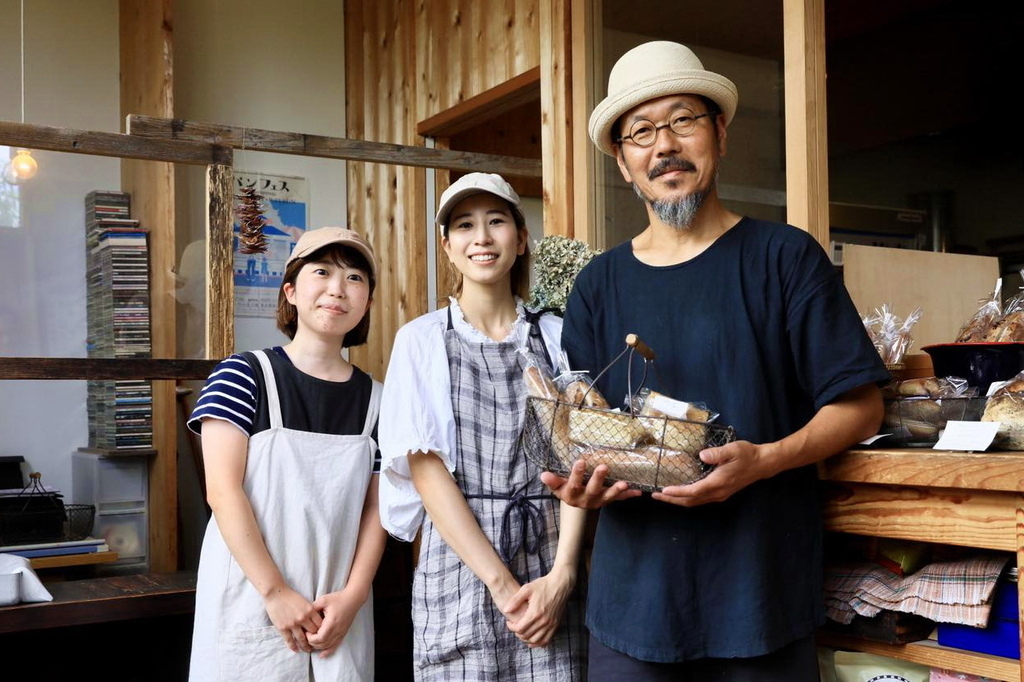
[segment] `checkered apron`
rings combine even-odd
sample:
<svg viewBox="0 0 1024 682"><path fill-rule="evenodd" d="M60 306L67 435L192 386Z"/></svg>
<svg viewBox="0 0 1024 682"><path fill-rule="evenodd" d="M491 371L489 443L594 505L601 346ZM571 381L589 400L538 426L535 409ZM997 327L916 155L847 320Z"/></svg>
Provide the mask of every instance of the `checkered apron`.
<svg viewBox="0 0 1024 682"><path fill-rule="evenodd" d="M517 451L517 441L524 421L526 394L523 372L525 364L515 342L479 343L462 339L452 327L450 315L445 335L456 429L456 480L481 528L517 578L523 583L542 577L552 565L557 547L558 501L539 479L540 470ZM585 640L579 591L567 604L562 625L547 648L529 648L508 630L502 612L494 605L485 586L444 541L427 516L422 528L419 562L414 575L413 596L414 651L417 680L579 681L585 678ZM530 349L541 358L547 357L539 332L528 335Z"/></svg>

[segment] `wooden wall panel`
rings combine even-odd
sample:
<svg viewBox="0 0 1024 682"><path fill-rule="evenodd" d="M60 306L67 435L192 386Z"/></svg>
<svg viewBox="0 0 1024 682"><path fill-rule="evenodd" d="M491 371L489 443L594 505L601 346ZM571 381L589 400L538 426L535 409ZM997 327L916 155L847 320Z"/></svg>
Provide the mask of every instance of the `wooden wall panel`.
<svg viewBox="0 0 1024 682"><path fill-rule="evenodd" d="M176 260L174 206L174 177L172 164L147 161L122 160L122 189L132 194L132 216L150 230L149 247L151 274L150 302L152 353L154 358L175 358L177 354L173 268ZM121 113L168 117L173 116L171 0L120 0L120 27ZM177 401L174 381L153 381L153 445L157 452L149 466L149 554L151 571L177 570Z"/></svg>
<svg viewBox="0 0 1024 682"><path fill-rule="evenodd" d="M393 338L399 326L425 311L426 276L423 255L425 251L423 220L424 170L403 166L349 162L348 167L349 226L368 237L381 265L371 313L371 330L368 344L351 350L351 360L378 379L382 379ZM346 5L347 134L349 138L404 144L415 144L415 17L418 5L410 0L380 3L369 0L349 0Z"/></svg>
<svg viewBox="0 0 1024 682"><path fill-rule="evenodd" d="M425 140L415 132L417 123L540 65L539 0L497 0L485 3L467 0L345 0L346 42L347 136L354 139L422 146ZM438 274L426 272L427 238L434 239L426 212L426 171L410 167L348 162L349 226L367 235L381 260L381 275L375 295L369 344L351 351L352 361L379 379L383 378L394 334L400 326L427 311L427 281Z"/></svg>

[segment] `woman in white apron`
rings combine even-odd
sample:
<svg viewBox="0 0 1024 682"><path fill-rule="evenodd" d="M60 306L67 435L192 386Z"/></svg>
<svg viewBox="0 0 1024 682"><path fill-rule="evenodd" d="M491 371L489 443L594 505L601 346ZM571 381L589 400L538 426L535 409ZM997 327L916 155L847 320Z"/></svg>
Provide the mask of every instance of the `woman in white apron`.
<svg viewBox="0 0 1024 682"><path fill-rule="evenodd" d="M279 296L278 327L293 340L286 346L227 357L210 375L188 424L201 433L209 503L213 512L201 549L190 672L191 681L372 681L374 676L371 584L386 542L377 511L377 450L375 433L381 385L342 357L342 348L365 343L376 273L372 248L358 234L343 228L330 227L304 232L288 260Z"/></svg>
<svg viewBox="0 0 1024 682"><path fill-rule="evenodd" d="M393 348L381 408L382 447L381 516L386 529L399 540L421 539L412 592L414 673L417 680L545 680L575 682L585 679L585 637L581 616L583 574L579 559L586 511L562 505L539 479L540 470L515 447L524 422L526 399L524 372L527 354L549 365L558 354L560 318L526 311L522 301L529 279L528 235L516 192L498 175L471 172L444 191L437 216L443 248L458 274L450 306L417 318L398 331Z"/></svg>

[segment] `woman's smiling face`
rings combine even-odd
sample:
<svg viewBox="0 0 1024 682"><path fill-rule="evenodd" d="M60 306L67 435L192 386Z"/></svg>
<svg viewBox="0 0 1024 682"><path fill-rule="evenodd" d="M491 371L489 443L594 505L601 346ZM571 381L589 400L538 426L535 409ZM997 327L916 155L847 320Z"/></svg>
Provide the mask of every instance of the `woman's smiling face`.
<svg viewBox="0 0 1024 682"><path fill-rule="evenodd" d="M526 236L516 224L511 208L503 199L486 192L481 192L462 199L451 211L448 220L447 233L442 242L443 247L453 265L462 275L465 281L483 285L490 285L508 282L511 269L517 258L525 253Z"/></svg>

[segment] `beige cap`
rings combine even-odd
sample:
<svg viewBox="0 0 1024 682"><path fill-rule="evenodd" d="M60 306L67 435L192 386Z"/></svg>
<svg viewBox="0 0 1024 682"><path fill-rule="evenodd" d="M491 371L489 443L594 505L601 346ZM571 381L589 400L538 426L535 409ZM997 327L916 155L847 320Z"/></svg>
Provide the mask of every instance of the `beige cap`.
<svg viewBox="0 0 1024 682"><path fill-rule="evenodd" d="M609 76L607 97L595 107L589 121L589 134L596 146L605 154L614 155L611 131L620 117L645 102L671 95L702 95L716 103L724 114L726 126L730 124L736 111L738 100L738 89L728 78L704 69L702 63L688 47L671 41L652 41L640 45L624 53L612 68Z"/></svg>
<svg viewBox="0 0 1024 682"><path fill-rule="evenodd" d="M365 257L372 270L370 274L376 277L378 267L372 246L363 237L353 230L341 227L328 226L306 231L302 234L287 261L286 265L297 258L306 257L326 246L333 244L339 244L353 248Z"/></svg>
<svg viewBox="0 0 1024 682"><path fill-rule="evenodd" d="M519 224L525 224L525 220L518 195L508 182L500 175L491 173L473 172L463 176L453 183L442 193L435 221L443 237L446 232L448 219L451 211L459 201L471 195L484 192L492 194L508 202L511 206L516 219Z"/></svg>

